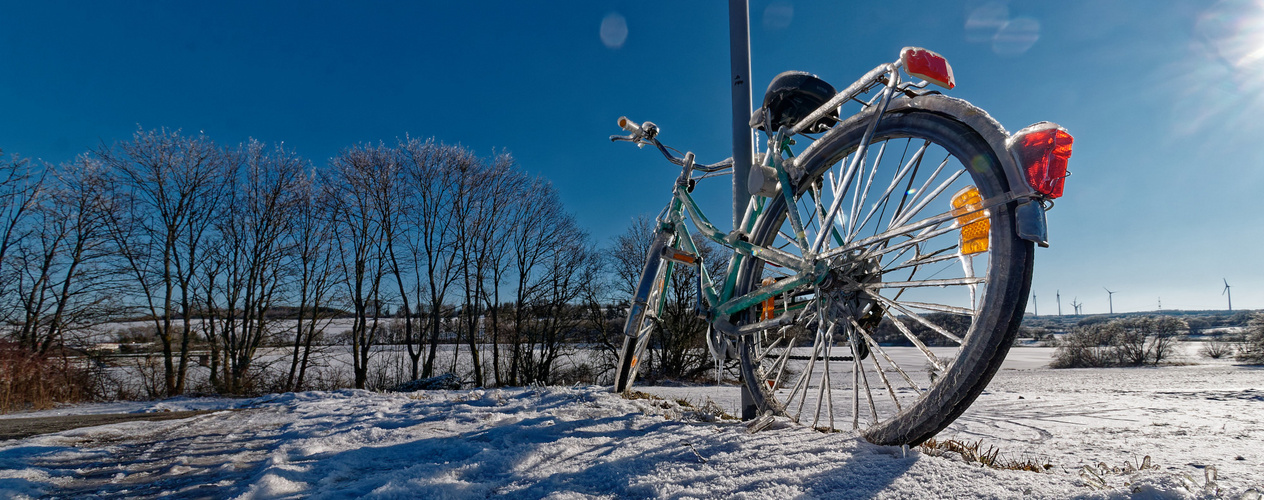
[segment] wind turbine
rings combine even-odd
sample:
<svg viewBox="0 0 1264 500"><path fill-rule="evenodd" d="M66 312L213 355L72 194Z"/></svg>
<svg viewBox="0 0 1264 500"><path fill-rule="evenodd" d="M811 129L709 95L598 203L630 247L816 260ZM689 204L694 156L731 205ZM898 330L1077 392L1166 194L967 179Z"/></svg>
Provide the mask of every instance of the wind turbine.
<svg viewBox="0 0 1264 500"><path fill-rule="evenodd" d="M1108 297L1110 309L1110 314L1113 314L1113 294L1118 292L1112 291L1104 287L1103 287L1108 293Z"/></svg>
<svg viewBox="0 0 1264 500"><path fill-rule="evenodd" d="M1078 297L1076 297L1071 301L1071 305L1076 313L1073 314L1080 315L1081 313L1081 309L1082 303L1077 302Z"/></svg>
<svg viewBox="0 0 1264 500"><path fill-rule="evenodd" d="M1063 314L1061 313L1060 300L1060 290L1057 290L1055 296L1057 304L1058 315L1059 317Z"/></svg>
<svg viewBox="0 0 1264 500"><path fill-rule="evenodd" d="M1227 283L1227 279L1224 279L1225 286L1222 292L1222 295L1227 295L1229 311L1232 312L1232 307L1230 287L1231 286Z"/></svg>
<svg viewBox="0 0 1264 500"><path fill-rule="evenodd" d="M1032 296L1033 302L1034 316L1038 318L1038 304L1037 295L1033 292Z"/></svg>

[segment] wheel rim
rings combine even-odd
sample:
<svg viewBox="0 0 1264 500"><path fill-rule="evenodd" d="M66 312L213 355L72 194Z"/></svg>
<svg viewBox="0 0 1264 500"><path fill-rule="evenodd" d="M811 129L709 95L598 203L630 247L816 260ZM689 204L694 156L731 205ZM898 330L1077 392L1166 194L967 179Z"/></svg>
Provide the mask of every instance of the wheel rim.
<svg viewBox="0 0 1264 500"><path fill-rule="evenodd" d="M983 200L997 200L1004 189L996 157L981 139L960 139L962 131L942 120L907 120L902 127L897 119L884 121L863 160L852 166L861 129L829 138L835 144L848 144L832 157L819 162L805 154L802 162L808 169L794 204L810 243L821 236L822 219L840 197L838 214L820 255L840 247L851 249L829 258L830 273L813 287L803 287L774 301L773 315L798 310L796 326L764 331L743 340L744 376L758 384L757 402L764 408L818 428L868 430L900 422L902 427L931 420L915 413L942 405L955 416L960 396L928 406L924 401L935 391L960 392L961 378L989 378L995 367L990 353L971 352L996 348L993 344L979 345L1003 319L989 288L996 275L992 257L1011 243L1007 208L996 204L985 214L988 251L963 256L961 230L973 222L967 209L964 217L950 217L953 197L973 185ZM771 198L751 240L799 255L805 253L796 239L782 199ZM750 290L766 279L790 275L783 270L757 262L748 266L739 290ZM916 121L918 133L913 137L905 131Z"/></svg>

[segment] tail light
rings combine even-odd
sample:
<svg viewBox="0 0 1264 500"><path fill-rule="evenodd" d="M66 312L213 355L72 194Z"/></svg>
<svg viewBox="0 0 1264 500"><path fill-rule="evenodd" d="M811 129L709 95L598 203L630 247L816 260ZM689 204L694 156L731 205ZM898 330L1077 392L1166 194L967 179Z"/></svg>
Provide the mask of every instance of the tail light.
<svg viewBox="0 0 1264 500"><path fill-rule="evenodd" d="M987 211L981 209L983 200L981 194L975 186L968 186L955 194L952 199L952 211L960 231L960 251L962 255L971 255L987 251L989 244L990 221Z"/></svg>
<svg viewBox="0 0 1264 500"><path fill-rule="evenodd" d="M1036 191L1050 198L1062 197L1064 181L1067 176L1067 165L1072 152L1073 138L1063 127L1050 122L1041 122L1019 131L1011 140L1011 148L1015 148L1020 167L1024 170L1028 184Z"/></svg>
<svg viewBox="0 0 1264 500"><path fill-rule="evenodd" d="M955 87L952 68L944 57L939 54L929 50L917 47L905 47L901 52L900 61L909 75L926 80L947 89L951 89Z"/></svg>

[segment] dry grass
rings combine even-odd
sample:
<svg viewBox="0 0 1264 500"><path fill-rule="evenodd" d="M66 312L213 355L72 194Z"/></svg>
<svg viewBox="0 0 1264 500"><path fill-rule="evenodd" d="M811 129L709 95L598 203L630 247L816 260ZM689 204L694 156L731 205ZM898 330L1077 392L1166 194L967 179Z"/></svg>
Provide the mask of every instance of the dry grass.
<svg viewBox="0 0 1264 500"><path fill-rule="evenodd" d="M90 377L86 371L74 365L64 357L45 356L33 353L12 343L0 342L0 413L51 408L58 403L80 402L90 398Z"/></svg>
<svg viewBox="0 0 1264 500"><path fill-rule="evenodd" d="M620 395L627 400L644 400L651 401L654 406L666 410L676 410L672 406L673 402L682 413L677 417L708 422L714 422L718 420L740 420L729 413L708 397L702 404L695 404L687 399L679 398L669 401L665 398L639 391L628 390Z"/></svg>
<svg viewBox="0 0 1264 500"><path fill-rule="evenodd" d="M925 454L932 456L950 456L955 455L969 463L977 463L987 467L998 469L1043 472L1054 467L1045 460L1040 460L1032 458L1016 459L1002 456L1000 449L990 445L984 450L982 440L971 443L950 439L941 441L934 439L929 439L917 447Z"/></svg>

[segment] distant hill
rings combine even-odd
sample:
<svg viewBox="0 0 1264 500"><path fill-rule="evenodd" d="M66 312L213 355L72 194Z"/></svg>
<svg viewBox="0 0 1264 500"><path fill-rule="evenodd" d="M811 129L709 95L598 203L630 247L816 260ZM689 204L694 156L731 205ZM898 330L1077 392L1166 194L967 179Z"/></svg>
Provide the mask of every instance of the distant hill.
<svg viewBox="0 0 1264 500"><path fill-rule="evenodd" d="M1022 325L1027 328L1044 328L1053 332L1066 331L1078 325L1092 324L1109 321L1115 319L1154 316L1166 316L1180 318L1188 323L1193 334L1208 329L1231 327L1245 327L1251 316L1262 310L1156 310L1154 311L1124 312L1111 314L1063 315L1045 315L1035 316L1029 313L1024 317Z"/></svg>

